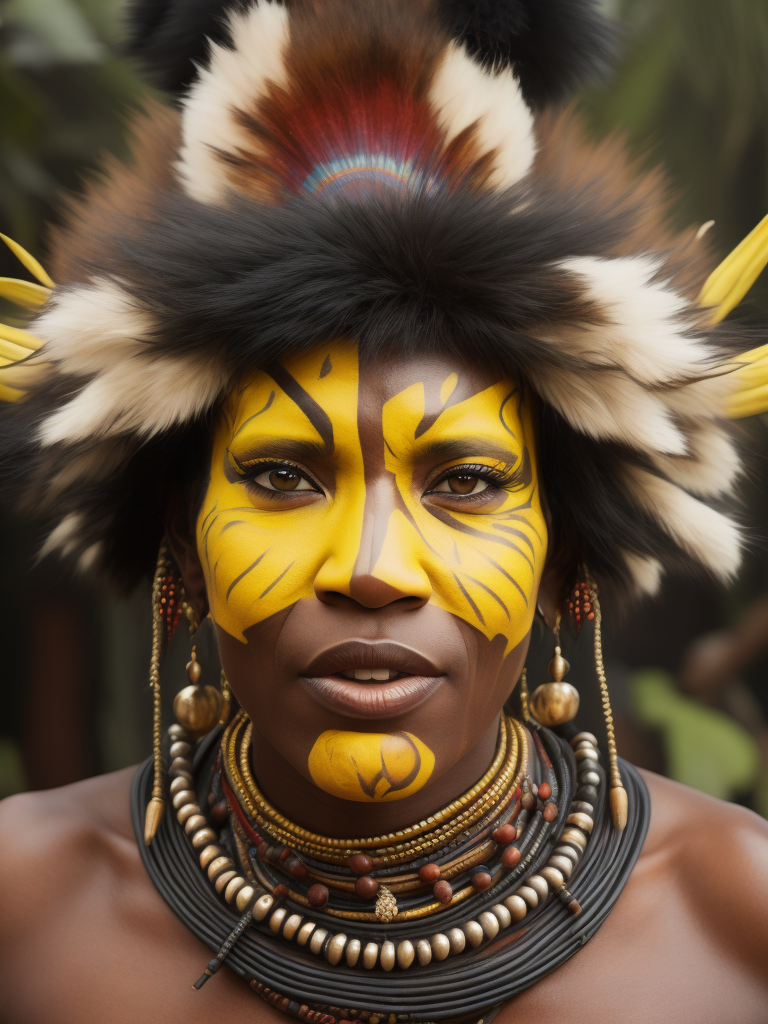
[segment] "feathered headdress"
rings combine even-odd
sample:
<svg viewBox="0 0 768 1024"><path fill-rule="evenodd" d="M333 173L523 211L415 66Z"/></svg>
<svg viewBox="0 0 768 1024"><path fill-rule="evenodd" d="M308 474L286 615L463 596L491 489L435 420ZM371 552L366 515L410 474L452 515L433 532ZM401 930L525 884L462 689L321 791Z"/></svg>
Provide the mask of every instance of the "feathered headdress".
<svg viewBox="0 0 768 1024"><path fill-rule="evenodd" d="M3 370L3 387L27 392L0 420L0 479L15 495L60 518L47 543L128 587L152 567L162 532L162 496L188 468L188 448L235 381L252 368L340 336L357 339L362 354L446 351L488 363L521 380L538 400L542 484L551 521L552 555L567 573L585 561L600 582L639 592L655 590L662 566L698 565L726 578L739 562L739 528L709 503L730 493L740 465L722 419L732 384L725 372L738 338L697 300L708 271L706 249L694 231L676 238L667 231L659 176L638 177L614 140L592 148L582 143L572 116L548 108L607 58L610 34L587 0L375 0L307 0L218 3L141 1L133 7L135 49L166 88L181 92L179 111L151 104L136 126L133 164L112 163L71 209L67 225L55 236L50 268L58 286L30 325L41 346L23 362Z"/></svg>

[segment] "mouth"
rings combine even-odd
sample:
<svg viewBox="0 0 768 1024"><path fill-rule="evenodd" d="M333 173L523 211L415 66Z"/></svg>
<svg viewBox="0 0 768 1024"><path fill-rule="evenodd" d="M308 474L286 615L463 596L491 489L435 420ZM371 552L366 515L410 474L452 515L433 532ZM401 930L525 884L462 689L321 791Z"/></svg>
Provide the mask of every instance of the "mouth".
<svg viewBox="0 0 768 1024"><path fill-rule="evenodd" d="M370 642L353 640L331 647L317 656L300 676L301 683L323 707L344 717L363 718L393 718L413 710L430 697L444 680L444 673L429 658L409 647L395 642Z"/></svg>

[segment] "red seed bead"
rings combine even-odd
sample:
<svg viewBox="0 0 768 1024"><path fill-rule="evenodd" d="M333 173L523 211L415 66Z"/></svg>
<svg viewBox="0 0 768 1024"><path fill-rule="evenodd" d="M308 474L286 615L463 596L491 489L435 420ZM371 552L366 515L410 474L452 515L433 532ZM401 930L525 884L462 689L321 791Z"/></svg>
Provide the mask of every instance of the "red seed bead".
<svg viewBox="0 0 768 1024"><path fill-rule="evenodd" d="M437 864L431 863L427 863L418 870L419 879L426 884L436 882L441 876L441 869Z"/></svg>
<svg viewBox="0 0 768 1024"><path fill-rule="evenodd" d="M273 897L276 899L280 899L288 895L289 889L283 884L278 884L273 890Z"/></svg>
<svg viewBox="0 0 768 1024"><path fill-rule="evenodd" d="M378 881L370 875L359 876L355 883L355 892L358 897L365 900L372 899L378 892L380 886Z"/></svg>
<svg viewBox="0 0 768 1024"><path fill-rule="evenodd" d="M295 856L287 860L286 861L284 866L286 871L294 878L299 879L306 877L308 872L306 866Z"/></svg>
<svg viewBox="0 0 768 1024"><path fill-rule="evenodd" d="M513 841L516 837L516 827L509 823L506 823L492 832L492 837L495 842L500 845L505 846Z"/></svg>
<svg viewBox="0 0 768 1024"><path fill-rule="evenodd" d="M549 784L545 782L542 782L538 789L538 795L540 799L544 800L548 800L551 795L551 788Z"/></svg>
<svg viewBox="0 0 768 1024"><path fill-rule="evenodd" d="M512 797L513 801L518 801L521 797L521 788L517 787L513 792Z"/></svg>
<svg viewBox="0 0 768 1024"><path fill-rule="evenodd" d="M211 812L211 816L214 821L218 823L222 823L228 819L228 809L225 801L220 801L213 806Z"/></svg>
<svg viewBox="0 0 768 1024"><path fill-rule="evenodd" d="M504 849L501 858L501 863L506 868L512 868L518 864L521 858L521 852L517 847L510 845Z"/></svg>
<svg viewBox="0 0 768 1024"><path fill-rule="evenodd" d="M481 870L474 873L471 878L471 883L474 889L481 891L490 887L492 880L491 874L486 870Z"/></svg>
<svg viewBox="0 0 768 1024"><path fill-rule="evenodd" d="M364 875L369 874L373 867L373 860L369 855L362 853L358 853L349 857L347 862L348 866L353 873L360 875Z"/></svg>
<svg viewBox="0 0 768 1024"><path fill-rule="evenodd" d="M476 870L471 878L472 888L477 890L479 892L484 889L487 889L490 884L493 881L487 868L481 865L479 870Z"/></svg>
<svg viewBox="0 0 768 1024"><path fill-rule="evenodd" d="M314 883L307 891L307 899L311 907L319 908L323 907L327 904L329 897L329 892L328 888L320 883Z"/></svg>
<svg viewBox="0 0 768 1024"><path fill-rule="evenodd" d="M548 822L554 821L558 813L557 805L553 802L546 803L543 813L543 818Z"/></svg>
<svg viewBox="0 0 768 1024"><path fill-rule="evenodd" d="M453 895L453 891L452 887L448 881L441 879L434 884L433 889L433 893L436 899L440 902L446 904L450 903Z"/></svg>
<svg viewBox="0 0 768 1024"><path fill-rule="evenodd" d="M293 851L287 847L281 852L280 857L281 862L286 859L292 855Z"/></svg>

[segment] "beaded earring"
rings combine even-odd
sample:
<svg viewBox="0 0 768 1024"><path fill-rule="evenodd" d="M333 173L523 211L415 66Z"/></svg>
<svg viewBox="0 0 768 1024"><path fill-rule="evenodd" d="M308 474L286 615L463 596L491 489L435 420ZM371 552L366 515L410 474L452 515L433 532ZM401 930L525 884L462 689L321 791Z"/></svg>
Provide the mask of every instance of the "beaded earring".
<svg viewBox="0 0 768 1024"><path fill-rule="evenodd" d="M553 631L555 638L555 647L553 656L548 665L550 681L539 685L529 699L530 711L539 723L548 727L558 726L572 720L578 711L579 703L579 693L573 685L563 679L571 666L562 655L560 643L560 629L561 617L559 612Z"/></svg>
<svg viewBox="0 0 768 1024"><path fill-rule="evenodd" d="M144 839L146 846L150 844L160 824L164 811L162 753L162 712L160 678L160 666L164 634L166 645L170 644L181 617L183 598L183 585L174 572L174 568L166 543L160 545L152 587L152 643L149 678L153 697L153 784L152 797L145 812Z"/></svg>
<svg viewBox="0 0 768 1024"><path fill-rule="evenodd" d="M188 621L192 643L191 656L186 668L189 681L189 685L180 690L174 700L173 707L178 723L187 733L196 738L205 734L215 727L222 715L224 699L221 691L210 685L200 684L202 670L197 658L196 645L194 641L199 625L190 605L184 601L184 613Z"/></svg>
<svg viewBox="0 0 768 1024"><path fill-rule="evenodd" d="M593 610L594 628L594 653L596 672L599 684L608 744L610 778L609 783L609 799L614 827L618 830L623 830L627 823L628 809L628 799L619 768L614 726L602 651L602 617L597 584L585 567L584 573L589 592L591 606Z"/></svg>
<svg viewBox="0 0 768 1024"><path fill-rule="evenodd" d="M164 540L159 550L152 590L152 643L149 678L153 697L153 783L152 796L145 812L144 841L149 847L161 822L165 808L162 753L162 712L160 671L163 649L170 646L183 613L188 620L192 646L190 660L186 666L189 683L174 698L174 712L179 724L169 727L171 768L190 754L195 740L228 717L231 702L229 686L223 671L221 675L221 692L211 685L201 685L201 669L194 640L198 625L193 609L185 599L184 587Z"/></svg>

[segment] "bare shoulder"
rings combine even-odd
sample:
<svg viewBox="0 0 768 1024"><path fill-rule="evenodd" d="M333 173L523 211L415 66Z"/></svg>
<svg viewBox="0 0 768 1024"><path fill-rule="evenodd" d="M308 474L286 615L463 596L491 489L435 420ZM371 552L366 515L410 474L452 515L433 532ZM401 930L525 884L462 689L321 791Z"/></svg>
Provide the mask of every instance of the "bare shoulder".
<svg viewBox="0 0 768 1024"><path fill-rule="evenodd" d="M50 914L53 906L60 905L63 892L69 901L76 897L79 889L93 882L94 877L115 871L130 876L140 864L131 826L129 800L131 782L135 769L130 768L52 790L14 795L0 802L0 934L18 936L39 920L38 914Z"/></svg>
<svg viewBox="0 0 768 1024"><path fill-rule="evenodd" d="M768 980L768 821L740 806L724 802L649 772L643 772L651 797L651 825L638 867L656 877L658 882L670 886L686 900L698 918L702 929L708 931L714 939L732 952L736 950L742 963L751 965Z"/></svg>

